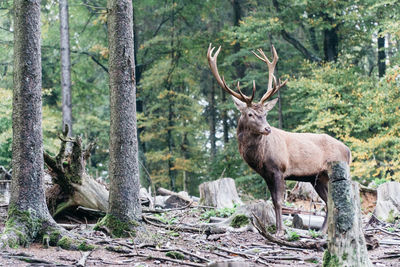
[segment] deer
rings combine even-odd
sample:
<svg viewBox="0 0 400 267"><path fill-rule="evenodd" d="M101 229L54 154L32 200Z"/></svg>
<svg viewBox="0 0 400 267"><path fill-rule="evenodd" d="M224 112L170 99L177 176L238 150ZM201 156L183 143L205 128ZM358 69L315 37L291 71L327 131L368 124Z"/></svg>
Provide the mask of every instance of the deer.
<svg viewBox="0 0 400 267"><path fill-rule="evenodd" d="M237 92L230 88L225 81L224 77L220 77L217 65L217 57L221 50L221 45L213 55L214 47L210 44L207 53L208 64L213 75L222 89L232 96L233 101L240 113L237 128L237 138L240 155L248 165L264 179L270 192L276 218L276 235L281 236L285 233L282 224L282 202L285 190L285 180L291 180L305 182L310 182L319 196L326 203L326 215L321 230L326 233L328 212L327 208L328 186L329 179L328 174L328 163L334 161L344 161L351 164L351 151L344 143L326 134L304 133L292 133L271 126L267 121L268 112L273 109L279 98L269 99L287 84L287 79L283 82L274 76L275 67L278 61L278 55L274 46L272 44L272 62L267 58L262 49L257 49L258 53L251 51L257 58L267 64L269 72L267 90L258 103L253 101L256 89L255 83L253 79L253 88L251 97L242 93L239 82L237 82Z"/></svg>

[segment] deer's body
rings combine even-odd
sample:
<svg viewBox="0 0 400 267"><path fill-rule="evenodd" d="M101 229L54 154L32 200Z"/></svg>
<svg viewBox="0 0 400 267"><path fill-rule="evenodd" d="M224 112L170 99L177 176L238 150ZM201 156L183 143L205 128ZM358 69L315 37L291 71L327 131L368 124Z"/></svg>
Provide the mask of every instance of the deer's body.
<svg viewBox="0 0 400 267"><path fill-rule="evenodd" d="M341 142L325 134L301 133L291 133L270 126L266 119L267 114L275 105L278 99L268 101L287 81L283 82L277 81L273 73L278 59L277 51L272 47L274 57L271 63L260 48L259 55L253 52L257 57L268 65L269 73L268 89L258 103L252 103L256 87L253 81L253 93L251 97L245 96L237 83L238 93L228 87L224 79L219 76L217 65L217 57L220 49L212 56L213 49L210 45L207 55L212 72L220 86L227 92L231 94L235 104L241 113L238 124L237 133L240 154L250 167L263 177L270 191L275 210L277 231L278 236L283 234L282 221L282 200L285 189L285 180L293 180L307 182L311 182L320 197L327 203L328 183L328 177L327 173L328 163L334 161L344 161L350 164L351 160L351 153L348 147ZM326 231L327 213L322 229Z"/></svg>
<svg viewBox="0 0 400 267"><path fill-rule="evenodd" d="M341 142L325 134L301 133L294 133L288 132L272 127L270 135L265 135L253 133L241 127L242 125L239 119L237 134L239 145L239 152L248 165L258 173L266 180L274 171L279 171L285 180L293 180L307 182L314 182L315 177L327 171L327 163L331 161L347 161L350 165L351 157L350 150Z"/></svg>

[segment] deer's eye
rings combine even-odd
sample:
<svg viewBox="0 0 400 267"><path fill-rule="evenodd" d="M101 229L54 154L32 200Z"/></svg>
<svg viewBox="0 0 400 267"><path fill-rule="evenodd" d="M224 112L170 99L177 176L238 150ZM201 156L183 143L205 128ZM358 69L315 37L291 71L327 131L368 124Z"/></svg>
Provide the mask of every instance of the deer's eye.
<svg viewBox="0 0 400 267"><path fill-rule="evenodd" d="M251 113L249 113L248 116L251 117L254 115Z"/></svg>

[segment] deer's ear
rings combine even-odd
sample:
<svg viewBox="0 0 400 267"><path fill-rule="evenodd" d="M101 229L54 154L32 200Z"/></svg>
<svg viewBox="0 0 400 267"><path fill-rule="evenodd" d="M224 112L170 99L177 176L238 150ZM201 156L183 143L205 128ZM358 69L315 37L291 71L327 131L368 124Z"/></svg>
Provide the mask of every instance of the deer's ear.
<svg viewBox="0 0 400 267"><path fill-rule="evenodd" d="M235 106L239 109L237 110L242 111L247 107L246 103L245 103L238 99L232 96L233 102L234 100Z"/></svg>
<svg viewBox="0 0 400 267"><path fill-rule="evenodd" d="M267 112L271 110L276 104L278 100L278 98L276 98L270 101L265 102L264 105L264 110Z"/></svg>

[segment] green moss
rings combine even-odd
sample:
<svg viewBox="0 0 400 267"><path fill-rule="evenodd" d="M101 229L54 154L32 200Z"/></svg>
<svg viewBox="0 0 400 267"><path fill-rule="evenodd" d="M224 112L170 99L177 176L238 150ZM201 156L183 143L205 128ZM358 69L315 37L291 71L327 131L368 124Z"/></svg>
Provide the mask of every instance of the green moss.
<svg viewBox="0 0 400 267"><path fill-rule="evenodd" d="M348 256L347 252L346 254L345 252L342 256L342 260L345 261L347 260Z"/></svg>
<svg viewBox="0 0 400 267"><path fill-rule="evenodd" d="M73 243L73 240L70 238L66 236L64 236L57 242L57 246L58 246L64 249L70 249Z"/></svg>
<svg viewBox="0 0 400 267"><path fill-rule="evenodd" d="M272 234L275 234L277 229L276 230L276 225L270 225L267 227L267 231Z"/></svg>
<svg viewBox="0 0 400 267"><path fill-rule="evenodd" d="M56 246L61 237L61 232L58 230L54 230L56 231L51 232L49 236L49 245L52 246Z"/></svg>
<svg viewBox="0 0 400 267"><path fill-rule="evenodd" d="M323 258L323 263L322 267L340 267L339 260L337 256L335 255L331 255L329 251L327 250L325 250Z"/></svg>
<svg viewBox="0 0 400 267"><path fill-rule="evenodd" d="M134 229L136 227L140 225L135 221L124 222L112 215L108 214L104 217L98 222L94 228L94 230L100 230L104 226L111 231L111 235L114 237L130 237L131 235L135 236L136 233Z"/></svg>
<svg viewBox="0 0 400 267"><path fill-rule="evenodd" d="M3 235L7 236L6 244L1 244L4 246L8 246L12 248L16 248L20 246L26 247L36 238L40 230L43 223L42 220L37 217L35 211L31 209L27 210L20 210L14 205L10 205L8 212L8 219L6 222L5 227L3 231Z"/></svg>
<svg viewBox="0 0 400 267"><path fill-rule="evenodd" d="M184 255L182 253L175 251L168 251L165 255L168 257L175 259L179 259L182 260L184 259Z"/></svg>
<svg viewBox="0 0 400 267"><path fill-rule="evenodd" d="M239 228L248 224L249 224L249 218L245 215L241 214L237 214L232 220L230 224L230 226L234 227L235 228Z"/></svg>
<svg viewBox="0 0 400 267"><path fill-rule="evenodd" d="M89 244L85 241L81 242L78 246L78 250L85 251L90 251L95 249L95 246L91 244Z"/></svg>

